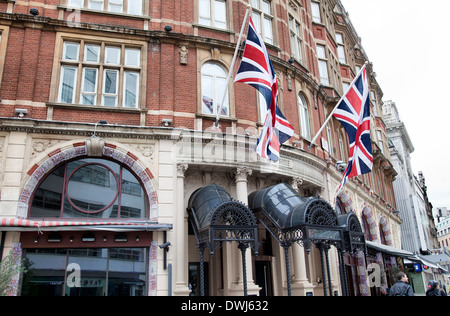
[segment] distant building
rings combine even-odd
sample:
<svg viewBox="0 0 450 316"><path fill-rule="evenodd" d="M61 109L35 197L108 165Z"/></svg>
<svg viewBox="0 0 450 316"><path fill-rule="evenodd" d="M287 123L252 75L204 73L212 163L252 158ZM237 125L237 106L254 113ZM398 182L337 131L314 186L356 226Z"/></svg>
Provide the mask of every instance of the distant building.
<svg viewBox="0 0 450 316"><path fill-rule="evenodd" d="M397 176L394 182L394 190L396 198L399 215L402 220L401 228L402 236L402 249L415 253L430 254L430 250L436 248L436 231L431 211L431 207L428 200L425 182L422 172L416 178L411 166L411 159L410 155L415 150L405 125L402 121L395 103L391 101L386 101L383 105L383 110L389 142L389 148L394 169L397 171Z"/></svg>
<svg viewBox="0 0 450 316"><path fill-rule="evenodd" d="M440 222L443 219L449 216L450 216L450 209L449 211L447 207L435 207L433 210L433 217L435 218L435 222L436 224Z"/></svg>
<svg viewBox="0 0 450 316"><path fill-rule="evenodd" d="M440 220L436 225L438 238L439 246L440 248L444 248L448 254L450 254L449 250L450 248L450 216L446 216L448 217L440 218Z"/></svg>

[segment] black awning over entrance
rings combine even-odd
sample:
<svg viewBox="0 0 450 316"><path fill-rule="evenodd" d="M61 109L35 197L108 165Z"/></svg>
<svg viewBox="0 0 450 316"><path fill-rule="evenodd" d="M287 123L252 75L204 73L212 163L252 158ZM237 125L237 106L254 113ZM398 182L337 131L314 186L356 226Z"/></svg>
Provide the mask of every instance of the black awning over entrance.
<svg viewBox="0 0 450 316"><path fill-rule="evenodd" d="M346 252L354 253L359 250L363 250L366 254L366 247L365 236L358 218L354 212L350 212L345 214L338 216L338 222L339 226L343 229L345 241L344 243Z"/></svg>
<svg viewBox="0 0 450 316"><path fill-rule="evenodd" d="M320 250L324 286L324 294L328 296L327 289L328 285L331 296L331 283L328 252L330 246L334 246L338 249L340 265L339 269L343 286L342 290L345 296L347 292L344 280L345 276L343 268L343 254L347 249L351 251L355 248L365 245L364 238L357 217L350 214L338 216L329 203L319 197L302 197L291 187L284 182L253 193L249 196L249 207L254 211L257 218L269 231L285 250L286 266L288 285L288 294L291 295L291 287L288 249L294 243L300 243L309 254L312 243Z"/></svg>
<svg viewBox="0 0 450 316"><path fill-rule="evenodd" d="M194 192L190 198L188 204L188 210L190 221L194 231L197 241L197 248L199 249L201 262L200 271L200 282L202 295L204 295L203 255L206 248L210 248L210 254L214 255L215 249L221 247L224 242L237 242L239 250L241 250L242 256L244 287L244 295L247 295L246 265L245 252L247 248L252 248L257 256L258 251L257 222L251 210L246 206L240 202L234 201L231 195L222 187L216 184L212 184Z"/></svg>
<svg viewBox="0 0 450 316"><path fill-rule="evenodd" d="M253 193L249 196L249 206L255 213L257 217L275 237L283 247L288 246L295 242L301 242L309 253L311 243L317 244L325 241L340 247L343 240L342 230L338 225L337 215L331 206L324 200L318 197L313 197L303 198L291 187L284 183L276 185Z"/></svg>

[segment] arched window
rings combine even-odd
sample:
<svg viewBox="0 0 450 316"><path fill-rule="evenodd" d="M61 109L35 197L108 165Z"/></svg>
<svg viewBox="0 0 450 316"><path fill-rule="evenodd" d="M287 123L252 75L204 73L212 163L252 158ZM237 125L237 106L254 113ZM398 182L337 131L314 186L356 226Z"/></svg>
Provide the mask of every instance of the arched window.
<svg viewBox="0 0 450 316"><path fill-rule="evenodd" d="M333 138L332 133L331 122L329 122L326 126L327 135L328 141L328 151L331 156L334 156L334 151Z"/></svg>
<svg viewBox="0 0 450 316"><path fill-rule="evenodd" d="M383 227L383 225L380 221L379 228L380 237L381 239L381 243L384 245L389 245L388 242L387 238L386 237L385 231Z"/></svg>
<svg viewBox="0 0 450 316"><path fill-rule="evenodd" d="M338 196L336 199L336 201L335 208L338 215L342 215L347 213L344 205L342 201Z"/></svg>
<svg viewBox="0 0 450 316"><path fill-rule="evenodd" d="M201 73L202 105L202 113L204 114L217 115L217 112L220 105L219 103L222 102L223 94L226 87L227 73L225 69L217 63L207 62L202 67ZM227 93L220 115L223 116L229 116L229 97Z"/></svg>
<svg viewBox="0 0 450 316"><path fill-rule="evenodd" d="M362 213L361 218L362 216L362 222L365 235L365 239L369 241L373 241L374 239L370 229L370 224L369 226L368 220L366 214Z"/></svg>
<svg viewBox="0 0 450 316"><path fill-rule="evenodd" d="M342 135L340 131L338 133L339 148L340 150L341 160L344 161L346 160L346 157L344 143Z"/></svg>
<svg viewBox="0 0 450 316"><path fill-rule="evenodd" d="M110 160L91 158L87 158L63 163L49 174L37 188L33 197L29 213L29 218L106 218L110 219L137 218L148 218L148 198L139 180L124 166Z"/></svg>
<svg viewBox="0 0 450 316"><path fill-rule="evenodd" d="M312 139L311 138L310 127L310 123L308 106L307 102L301 93L298 96L298 103L299 111L300 123L301 133L302 137L308 140Z"/></svg>

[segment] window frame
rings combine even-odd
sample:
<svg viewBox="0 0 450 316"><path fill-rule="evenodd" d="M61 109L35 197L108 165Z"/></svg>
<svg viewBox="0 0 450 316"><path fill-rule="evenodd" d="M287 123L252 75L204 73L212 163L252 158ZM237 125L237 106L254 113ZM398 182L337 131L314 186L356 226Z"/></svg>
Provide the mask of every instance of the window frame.
<svg viewBox="0 0 450 316"><path fill-rule="evenodd" d="M105 286L113 284L121 287L127 284L128 278L115 275L119 261L121 266L126 266L135 275L141 276L138 291L130 291L128 296L148 296L149 290L149 268L152 260L149 255L150 247L144 244L150 245L153 239L150 233L141 233L138 239L142 241L142 245L130 241L124 242L113 242L117 233L105 232L97 235L97 240L89 243L77 241L82 239L84 232L59 232L62 240L56 247L55 243L43 242L42 237L40 241L31 243L27 240L37 237L29 237L32 233L22 233L21 240L25 239L24 256L30 263L30 271L39 271L38 275L31 275L29 280L44 280L50 283L56 288L54 296L71 296L71 289L75 292L72 296L76 295L77 290L89 289L82 285L83 281L90 282L95 282L100 279L105 282L97 284L103 291L96 295L109 296L117 296L121 292L115 287ZM70 277L73 270L67 268L72 264L76 267L81 265L84 270L81 274L80 285L72 281ZM48 269L44 263L49 260L53 262L52 269ZM31 289L40 283L31 282ZM50 237L49 233L45 232L41 236ZM55 278L59 278L59 282L55 282ZM69 281L75 283L69 286ZM86 273L87 277L82 274Z"/></svg>
<svg viewBox="0 0 450 316"><path fill-rule="evenodd" d="M27 218L32 219L36 218L55 219L81 219L118 220L127 220L131 219L142 220L146 220L150 218L150 206L146 190L140 178L130 169L124 164L109 159L89 157L81 157L80 159L65 161L54 168L44 176L42 181L34 190L30 201ZM109 172L108 177L112 176L116 183L115 196L111 200L109 204L100 209L94 210L95 211L83 209L74 202L69 190L69 183L81 181L73 178L75 173L83 168L90 166L104 169ZM59 216L50 216L46 217L39 213L33 217L32 210L36 206L34 202L40 188L44 197L47 190L41 187L47 179L53 175L59 168L62 168L62 183L61 194L58 208L52 208L58 211ZM145 208L140 211L144 214L138 217L125 217L121 216L121 208L125 206L125 213L129 213L130 207L126 202L122 201L124 199L123 194L133 195L141 199ZM123 182L131 182L126 179L129 173L136 180L143 195L138 195L123 191ZM65 216L66 206L70 206L75 211L85 216L75 217ZM117 205L117 216L113 217L97 217L97 214L101 214L112 207L110 215L114 213ZM119 174L115 173L112 167L108 166L107 162L115 164L114 168L119 168ZM75 164L70 166L73 170L69 169L69 164L74 162L80 162L79 166ZM89 184L98 185L98 183L92 182L85 182ZM56 192L57 196L60 193Z"/></svg>
<svg viewBox="0 0 450 316"><path fill-rule="evenodd" d="M328 153L329 151L330 156L334 157L334 145L332 129L332 124L331 120L327 123L326 128L327 137L328 139L329 149Z"/></svg>
<svg viewBox="0 0 450 316"><path fill-rule="evenodd" d="M99 11L113 14L117 14L137 16L145 16L145 2L142 0L64 0L67 7L72 8L77 8L83 10ZM141 5L140 12L136 12L135 5L136 1L141 1ZM118 7L120 1L121 10L117 11L111 10L111 7L114 6ZM92 7L96 2L99 7Z"/></svg>
<svg viewBox="0 0 450 316"><path fill-rule="evenodd" d="M272 6L272 1L264 0L252 0L252 19L259 33L263 39L265 43L267 43L271 45L275 45L275 41L274 22L273 24L274 18L274 14ZM264 11L264 4L268 4L267 8L269 8L270 12ZM269 22L270 27L270 31L267 30L267 26L265 22ZM254 6L255 3L259 3L257 7ZM259 18L256 21L255 18L257 17Z"/></svg>
<svg viewBox="0 0 450 316"><path fill-rule="evenodd" d="M291 52L291 56L295 58L303 65L304 59L303 55L304 49L303 47L304 43L302 35L303 31L302 23L290 14L288 16L289 35L290 39Z"/></svg>
<svg viewBox="0 0 450 316"><path fill-rule="evenodd" d="M198 10L197 8L198 16L198 24L205 27L210 27L219 29L224 30L229 30L228 23L228 5L227 0L198 0ZM223 22L218 19L218 14L216 14L216 3L223 3L224 8L225 18ZM208 9L208 16L201 16L201 8L204 8L207 3ZM221 23L225 24L222 26L218 25Z"/></svg>
<svg viewBox="0 0 450 316"><path fill-rule="evenodd" d="M342 162L343 161L348 161L347 158L347 153L346 155L344 140L343 135L341 131L338 131L338 135L339 149Z"/></svg>
<svg viewBox="0 0 450 316"><path fill-rule="evenodd" d="M345 51L344 36L344 34L342 33L336 33L336 39L338 56L339 62L342 64L347 64L347 59Z"/></svg>
<svg viewBox="0 0 450 316"><path fill-rule="evenodd" d="M226 80L228 75L228 71L222 64L212 61L208 61L203 63L200 69L200 104L201 102L200 111L201 115L210 115L217 116L217 104L222 101L223 95L221 91L216 89L218 88L217 81L218 74L214 73L215 74L204 73L204 67L209 65L219 67L223 72L224 77L219 78L224 80L226 85ZM212 98L213 102L213 113L206 113L203 111L204 99L204 76L209 76L212 75L213 91L214 96ZM226 115L220 115L220 117L225 118L231 118L231 110L230 89L228 89L226 98L225 99L226 105L228 110ZM214 97L216 98L216 105L214 102ZM207 94L206 97L210 98Z"/></svg>
<svg viewBox="0 0 450 316"><path fill-rule="evenodd" d="M301 137L305 139L310 141L311 139L311 124L310 120L311 116L309 110L309 105L307 100L304 95L300 92L297 96L297 101L299 114L300 126L300 133Z"/></svg>
<svg viewBox="0 0 450 316"><path fill-rule="evenodd" d="M317 53L319 70L320 82L323 84L328 86L331 85L330 76L328 68L327 47L324 45L318 44L316 45L317 49ZM320 53L323 48L323 55ZM324 70L327 73L323 73Z"/></svg>
<svg viewBox="0 0 450 316"><path fill-rule="evenodd" d="M316 23L322 24L322 20L320 7L320 3L313 1L311 1L311 9L312 21Z"/></svg>
<svg viewBox="0 0 450 316"><path fill-rule="evenodd" d="M147 55L147 43L142 41L108 38L102 38L91 36L76 36L72 34L64 33L57 33L57 42L53 66L51 90L49 101L49 105L55 105L82 107L126 109L141 110L146 108L146 81L147 67L146 63ZM118 74L118 86L116 102L114 107L109 106L105 106L103 100L106 69L117 70ZM83 104L84 81L85 69L97 69L96 89L94 105ZM138 80L136 100L136 106L132 108L125 106L126 81L125 76L128 73L138 73ZM72 102L62 99L62 89L64 68L76 68L75 81ZM119 64L107 63L105 59L106 53L108 47L119 47L120 51ZM68 43L78 44L78 60L71 60L65 58ZM139 51L138 60L138 66L134 65L127 65L126 51ZM87 60L87 49L89 45L98 47L98 54L97 61Z"/></svg>

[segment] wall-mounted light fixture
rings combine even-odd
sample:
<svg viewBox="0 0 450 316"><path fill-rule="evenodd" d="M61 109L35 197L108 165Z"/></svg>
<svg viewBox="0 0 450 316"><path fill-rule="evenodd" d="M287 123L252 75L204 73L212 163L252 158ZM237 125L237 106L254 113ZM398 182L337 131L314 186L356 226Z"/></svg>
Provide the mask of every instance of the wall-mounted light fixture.
<svg viewBox="0 0 450 316"><path fill-rule="evenodd" d="M168 232L164 231L163 240L164 243L160 245L159 246L160 249L164 250L164 263L163 267L165 271L167 268L167 254L169 250L169 246L171 246L171 243L167 241L167 233Z"/></svg>
<svg viewBox="0 0 450 316"><path fill-rule="evenodd" d="M337 169L343 172L346 170L347 166L347 164L343 161L337 161L335 166L336 166Z"/></svg>
<svg viewBox="0 0 450 316"><path fill-rule="evenodd" d="M24 116L28 114L28 111L25 109L15 109L16 116L17 114L19 118L23 118Z"/></svg>
<svg viewBox="0 0 450 316"><path fill-rule="evenodd" d="M162 119L162 124L166 127L170 126L171 124L172 126L173 121L170 119Z"/></svg>
<svg viewBox="0 0 450 316"><path fill-rule="evenodd" d="M164 30L167 32L171 32L173 30L172 27L173 26L167 25L164 27Z"/></svg>
<svg viewBox="0 0 450 316"><path fill-rule="evenodd" d="M160 247L158 248L163 249L167 252L169 251L169 246L171 246L171 243L169 242L167 242L161 245L158 246Z"/></svg>

